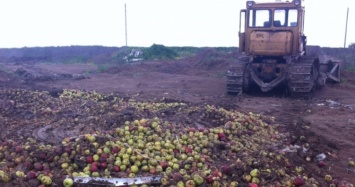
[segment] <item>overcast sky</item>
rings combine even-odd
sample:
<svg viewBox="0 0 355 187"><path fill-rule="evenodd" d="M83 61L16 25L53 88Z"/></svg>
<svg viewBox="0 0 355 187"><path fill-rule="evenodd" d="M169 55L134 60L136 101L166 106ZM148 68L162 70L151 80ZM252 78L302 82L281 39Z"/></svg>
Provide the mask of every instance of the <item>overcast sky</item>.
<svg viewBox="0 0 355 187"><path fill-rule="evenodd" d="M124 5L127 5L128 46L139 46L148 47L155 43L170 46L223 47L238 46L239 9L245 8L245 0L0 0L0 48L44 46L91 45L114 46L120 47L125 45L125 13ZM329 47L343 47L344 42L346 15L347 7L350 7L347 45L355 41L355 0L339 0L335 1L325 0L305 0L306 10L305 33L308 37L308 44Z"/></svg>

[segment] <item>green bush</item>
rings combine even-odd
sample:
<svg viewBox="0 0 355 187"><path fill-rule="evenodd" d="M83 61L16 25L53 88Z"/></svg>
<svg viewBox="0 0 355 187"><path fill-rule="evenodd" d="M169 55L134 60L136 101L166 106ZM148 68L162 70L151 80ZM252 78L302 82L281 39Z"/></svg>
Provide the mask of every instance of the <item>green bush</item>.
<svg viewBox="0 0 355 187"><path fill-rule="evenodd" d="M175 59L179 56L177 54L174 50L163 45L153 44L152 46L143 50L143 58L146 60L160 60Z"/></svg>

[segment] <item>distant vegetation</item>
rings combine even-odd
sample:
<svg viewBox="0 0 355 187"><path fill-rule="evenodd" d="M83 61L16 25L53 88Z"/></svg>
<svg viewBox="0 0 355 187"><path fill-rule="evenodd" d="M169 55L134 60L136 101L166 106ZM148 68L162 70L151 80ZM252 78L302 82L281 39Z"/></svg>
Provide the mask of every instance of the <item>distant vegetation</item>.
<svg viewBox="0 0 355 187"><path fill-rule="evenodd" d="M105 64L109 63L113 64L130 63L127 57L134 50L138 50L143 52L142 57L146 60L160 60L177 59L192 56L211 49L217 53L224 54L237 53L238 48L234 47L169 47L162 45L155 44L149 47L115 47L93 46L76 46L54 47L32 47L0 49L0 62L10 62L29 63L34 62L57 63L84 63ZM355 70L355 43L351 43L348 48L321 48L325 53L341 60L345 69L351 70ZM214 61L214 56L208 58Z"/></svg>
<svg viewBox="0 0 355 187"><path fill-rule="evenodd" d="M64 47L34 47L14 48L0 49L0 61L15 62L38 62L61 63L84 63L89 62L108 61L112 61L111 54L120 49L116 47L91 46L66 46Z"/></svg>

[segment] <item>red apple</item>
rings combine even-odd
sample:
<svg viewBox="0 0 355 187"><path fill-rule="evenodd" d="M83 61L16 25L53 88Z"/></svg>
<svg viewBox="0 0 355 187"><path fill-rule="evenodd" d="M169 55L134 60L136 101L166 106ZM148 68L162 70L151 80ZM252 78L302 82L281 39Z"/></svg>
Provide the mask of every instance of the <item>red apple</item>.
<svg viewBox="0 0 355 187"><path fill-rule="evenodd" d="M205 178L208 183L212 184L214 180L213 181L213 176L211 175L209 175Z"/></svg>
<svg viewBox="0 0 355 187"><path fill-rule="evenodd" d="M22 146L16 146L15 150L17 154L18 153L21 153L23 150Z"/></svg>
<svg viewBox="0 0 355 187"><path fill-rule="evenodd" d="M31 179L35 179L37 175L36 172L32 171L29 171L26 176L26 179L31 180Z"/></svg>
<svg viewBox="0 0 355 187"><path fill-rule="evenodd" d="M165 161L161 161L160 164L164 171L168 166L168 163Z"/></svg>
<svg viewBox="0 0 355 187"><path fill-rule="evenodd" d="M174 154L180 154L180 150L178 149L173 149Z"/></svg>
<svg viewBox="0 0 355 187"><path fill-rule="evenodd" d="M55 149L55 153L59 154L60 156L63 152L63 151L62 147L56 147Z"/></svg>
<svg viewBox="0 0 355 187"><path fill-rule="evenodd" d="M65 147L64 150L64 152L66 152L70 154L72 150L70 147Z"/></svg>
<svg viewBox="0 0 355 187"><path fill-rule="evenodd" d="M296 177L293 182L295 186L298 186L296 187L304 185L305 183L304 179L301 177Z"/></svg>
<svg viewBox="0 0 355 187"><path fill-rule="evenodd" d="M108 154L104 152L100 155L100 159L101 158L105 160L109 157L109 154Z"/></svg>
<svg viewBox="0 0 355 187"><path fill-rule="evenodd" d="M190 147L186 146L185 149L185 151L187 154L192 152L192 149Z"/></svg>
<svg viewBox="0 0 355 187"><path fill-rule="evenodd" d="M25 161L24 164L24 166L28 169L32 169L33 168L33 164L29 161Z"/></svg>
<svg viewBox="0 0 355 187"><path fill-rule="evenodd" d="M116 146L112 148L112 152L115 153L117 153L121 150Z"/></svg>
<svg viewBox="0 0 355 187"><path fill-rule="evenodd" d="M98 162L94 162L90 165L95 166L98 168L100 164Z"/></svg>
<svg viewBox="0 0 355 187"><path fill-rule="evenodd" d="M101 162L100 164L100 168L105 169L107 168L107 163L105 162Z"/></svg>
<svg viewBox="0 0 355 187"><path fill-rule="evenodd" d="M43 170L47 172L51 171L50 170L50 166L47 164L45 165L43 165Z"/></svg>
<svg viewBox="0 0 355 187"><path fill-rule="evenodd" d="M93 172L97 172L98 170L97 166L93 165L92 166L91 164L90 169L91 174Z"/></svg>
<svg viewBox="0 0 355 187"><path fill-rule="evenodd" d="M99 162L106 162L106 158L104 157L100 157L99 160Z"/></svg>
<svg viewBox="0 0 355 187"><path fill-rule="evenodd" d="M34 164L34 169L37 171L42 171L43 169L43 165L41 163L37 162L35 163Z"/></svg>
<svg viewBox="0 0 355 187"><path fill-rule="evenodd" d="M226 139L226 137L224 133L220 132L218 134L218 139L221 141L225 141Z"/></svg>
<svg viewBox="0 0 355 187"><path fill-rule="evenodd" d="M52 162L54 160L54 156L52 155L47 155L46 160L48 162Z"/></svg>
<svg viewBox="0 0 355 187"><path fill-rule="evenodd" d="M115 172L119 172L120 170L119 166L114 165L116 166L113 167L113 171Z"/></svg>
<svg viewBox="0 0 355 187"><path fill-rule="evenodd" d="M232 169L228 166L225 165L221 167L222 174L223 173L227 175L231 175L232 174L231 170Z"/></svg>
<svg viewBox="0 0 355 187"><path fill-rule="evenodd" d="M43 152L42 152L38 154L37 157L37 158L41 160L45 160L47 156L47 154Z"/></svg>
<svg viewBox="0 0 355 187"><path fill-rule="evenodd" d="M179 181L183 179L182 175L178 172L175 172L172 176L173 180L175 181Z"/></svg>
<svg viewBox="0 0 355 187"><path fill-rule="evenodd" d="M90 155L86 157L86 161L87 163L91 163L95 160L93 160L93 156Z"/></svg>
<svg viewBox="0 0 355 187"><path fill-rule="evenodd" d="M222 177L222 172L218 170L216 170L212 172L213 177Z"/></svg>
<svg viewBox="0 0 355 187"><path fill-rule="evenodd" d="M326 166L326 163L323 161L319 161L318 164L319 168L320 166L321 168Z"/></svg>

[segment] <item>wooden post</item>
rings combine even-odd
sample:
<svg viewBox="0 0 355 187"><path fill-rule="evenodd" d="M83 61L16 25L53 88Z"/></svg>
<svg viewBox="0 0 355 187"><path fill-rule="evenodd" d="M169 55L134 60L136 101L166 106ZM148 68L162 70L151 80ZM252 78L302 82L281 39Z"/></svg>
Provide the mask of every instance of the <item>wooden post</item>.
<svg viewBox="0 0 355 187"><path fill-rule="evenodd" d="M346 44L347 32L348 20L349 10L349 6L347 9L346 23L345 34L344 44L344 48L346 48Z"/></svg>
<svg viewBox="0 0 355 187"><path fill-rule="evenodd" d="M126 3L125 5L125 34L126 44L126 48L127 46L127 20L126 7Z"/></svg>

